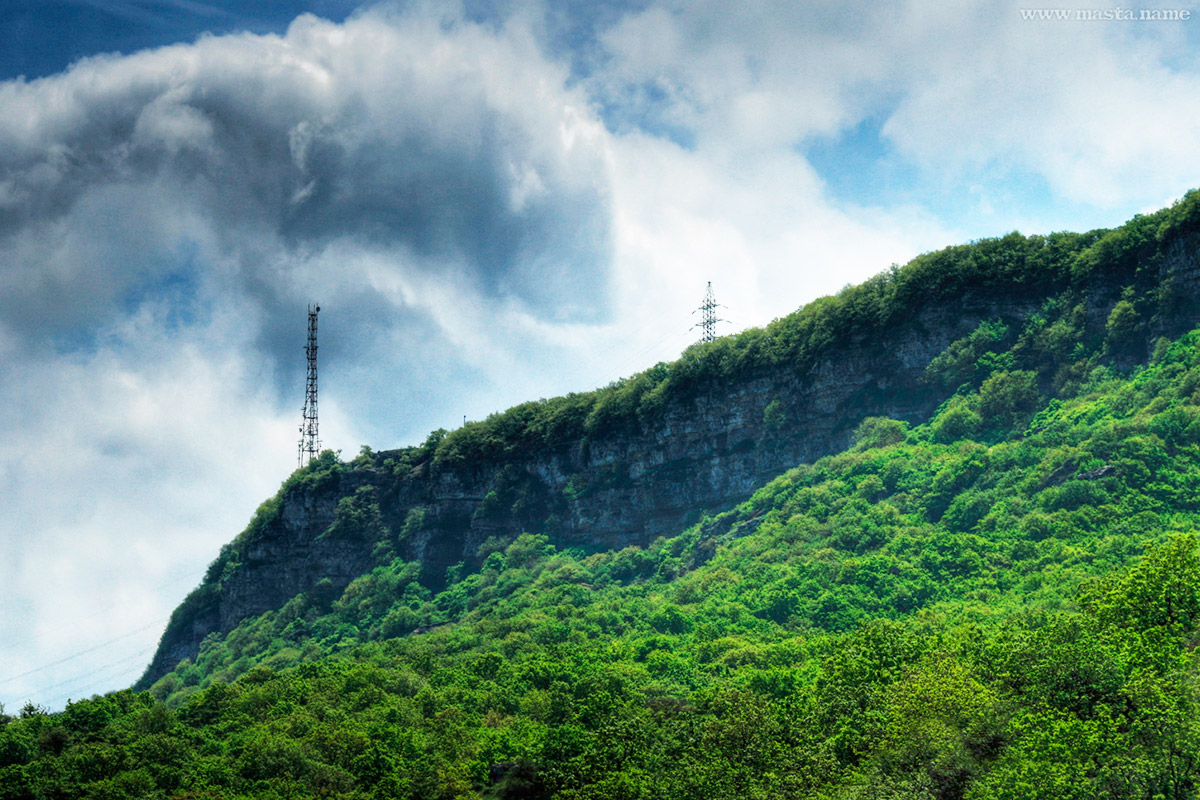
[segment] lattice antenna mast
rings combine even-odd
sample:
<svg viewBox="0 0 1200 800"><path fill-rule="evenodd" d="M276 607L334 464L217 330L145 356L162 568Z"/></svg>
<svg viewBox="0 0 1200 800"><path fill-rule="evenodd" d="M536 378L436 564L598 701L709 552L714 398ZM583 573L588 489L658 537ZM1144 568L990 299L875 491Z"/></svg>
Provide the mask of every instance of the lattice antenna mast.
<svg viewBox="0 0 1200 800"><path fill-rule="evenodd" d="M692 313L701 312L701 321L692 327L701 329L701 343L713 342L716 337L716 323L721 322L728 322L728 320L721 319L716 316L716 309L724 306L717 303L712 288L711 281L708 281L705 296L700 307Z"/></svg>
<svg viewBox="0 0 1200 800"><path fill-rule="evenodd" d="M308 336L306 348L307 368L305 399L300 434L298 461L298 467L304 467L320 453L320 441L318 437L318 409L317 346L318 314L321 307L310 304L308 308Z"/></svg>

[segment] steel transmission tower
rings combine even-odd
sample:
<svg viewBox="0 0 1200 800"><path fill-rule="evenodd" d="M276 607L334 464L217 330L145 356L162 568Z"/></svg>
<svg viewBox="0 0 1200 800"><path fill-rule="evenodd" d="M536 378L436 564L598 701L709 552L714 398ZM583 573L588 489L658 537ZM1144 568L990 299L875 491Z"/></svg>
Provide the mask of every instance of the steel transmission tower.
<svg viewBox="0 0 1200 800"><path fill-rule="evenodd" d="M299 429L300 433L298 461L298 466L303 467L316 458L320 450L320 441L318 437L318 421L317 336L319 307L310 304L308 308L308 336L306 348L307 368L305 399L302 421Z"/></svg>
<svg viewBox="0 0 1200 800"><path fill-rule="evenodd" d="M701 321L692 327L701 329L701 343L713 342L716 337L716 323L729 321L720 319L716 315L716 309L722 306L716 302L712 286L709 280L705 296L700 307L693 312L699 311L701 315Z"/></svg>

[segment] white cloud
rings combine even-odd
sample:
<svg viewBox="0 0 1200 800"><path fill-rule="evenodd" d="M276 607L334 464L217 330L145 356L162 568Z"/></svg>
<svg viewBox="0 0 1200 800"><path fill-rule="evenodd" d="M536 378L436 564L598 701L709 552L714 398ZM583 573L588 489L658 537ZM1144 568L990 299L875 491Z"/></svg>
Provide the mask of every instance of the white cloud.
<svg viewBox="0 0 1200 800"><path fill-rule="evenodd" d="M1103 208L1137 208L1200 183L1200 78L1184 27L1191 23L1026 21L1011 4L980 0L954 6L923 0L885 7L873 3L787 4L756 0L735 4L666 0L627 17L601 37L612 66L592 79L593 88L616 109L611 115L622 125L661 131L700 151L774 155L817 137L837 136L870 119L883 118L882 137L918 169L917 180L948 188L979 180L998 186L1026 175L1040 176L1061 199Z"/></svg>
<svg viewBox="0 0 1200 800"><path fill-rule="evenodd" d="M936 17L937 25L920 28L925 19L913 17L914 35L903 40L932 49L937 41L937 60L923 59L915 49L898 53L900 74L914 76L883 131L903 152L930 171L944 174L980 172L998 163L1042 175L1054 191L1069 199L1104 207L1138 205L1194 186L1200 173L1200 75L1171 69L1171 48L1156 34L1155 24L1131 22L1028 21L1011 8L980 4L987 14Z"/></svg>

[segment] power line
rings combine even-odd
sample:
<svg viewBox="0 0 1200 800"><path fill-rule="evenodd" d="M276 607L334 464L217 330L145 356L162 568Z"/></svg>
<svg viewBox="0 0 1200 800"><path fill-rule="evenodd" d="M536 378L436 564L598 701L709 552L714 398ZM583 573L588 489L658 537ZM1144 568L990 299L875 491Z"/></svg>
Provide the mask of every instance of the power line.
<svg viewBox="0 0 1200 800"><path fill-rule="evenodd" d="M22 678L27 677L91 653L155 627L168 620L169 616L155 620L138 629L101 643L54 662L48 663L11 677L0 680L0 685L7 684Z"/></svg>
<svg viewBox="0 0 1200 800"><path fill-rule="evenodd" d="M631 371L637 371L639 366L655 352L660 350L663 344L681 335L676 331L669 329L664 334L646 344L638 351L627 355L614 365L605 371L606 378L593 384L595 388L602 388L613 381L628 377ZM576 374L583 374L584 370L580 369ZM682 323L683 319L678 320ZM645 369L649 367L641 367Z"/></svg>
<svg viewBox="0 0 1200 800"><path fill-rule="evenodd" d="M65 632L70 633L77 631L92 631L96 626L87 623L97 618L112 615L111 607L98 607L90 613L83 615L72 615L71 626L66 628ZM181 585L185 583L192 584L193 580L206 574L207 568L188 572L181 574L153 587L153 591L158 591L165 588ZM21 638L5 641L4 645L10 651L16 651L36 642L41 638L38 634L31 633ZM64 626L60 625L56 627L60 633L64 632Z"/></svg>
<svg viewBox="0 0 1200 800"><path fill-rule="evenodd" d="M44 701L49 696L50 700L64 699L73 692L81 692L103 684L120 675L145 668L143 659L156 648L151 647L122 657L115 661L90 669L86 674L74 676L50 685L42 687L34 694ZM80 683L70 690L47 696L48 691Z"/></svg>
<svg viewBox="0 0 1200 800"><path fill-rule="evenodd" d="M118 691L123 688L128 688L128 684L122 686L125 682L122 677L138 675L145 671L144 663L138 662L107 674L97 680L67 692L60 693L47 699L43 698L43 702L52 709L61 703L64 705L72 699L82 700L93 694L97 694L94 690L104 685L116 683L117 687L106 691ZM134 655L125 661L130 661L144 657L148 651ZM78 697L71 697L75 693Z"/></svg>

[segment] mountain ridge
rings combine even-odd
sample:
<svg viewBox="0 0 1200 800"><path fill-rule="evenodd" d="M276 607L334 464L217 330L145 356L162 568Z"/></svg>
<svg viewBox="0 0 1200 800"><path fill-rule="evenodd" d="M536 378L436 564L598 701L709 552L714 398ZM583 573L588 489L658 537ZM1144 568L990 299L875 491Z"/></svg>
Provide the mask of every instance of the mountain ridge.
<svg viewBox="0 0 1200 800"><path fill-rule="evenodd" d="M398 556L421 563L424 583L437 588L453 565L479 566L481 546L526 532L545 532L553 544L604 550L645 544L694 522L702 512L730 508L778 473L847 447L851 431L867 416L921 422L956 392L955 375L930 378L929 366L958 344L970 351L972 334L990 320L1013 335L1037 315L1076 316L1080 345L1126 368L1147 359L1157 337L1180 335L1200 316L1200 201L1194 193L1174 206L1111 231L1026 237L1014 234L930 253L761 328L691 348L675 363L663 364L596 392L526 404L449 433L435 432L422 447L363 454L344 466L330 454L293 476L211 566L205 580L174 613L153 660L137 686L145 689L184 659L195 659L206 636L227 634L242 620L281 606L298 594L316 592L335 597L358 576ZM1079 376L1056 374L1054 342L1026 347L1038 383L1052 393Z"/></svg>

